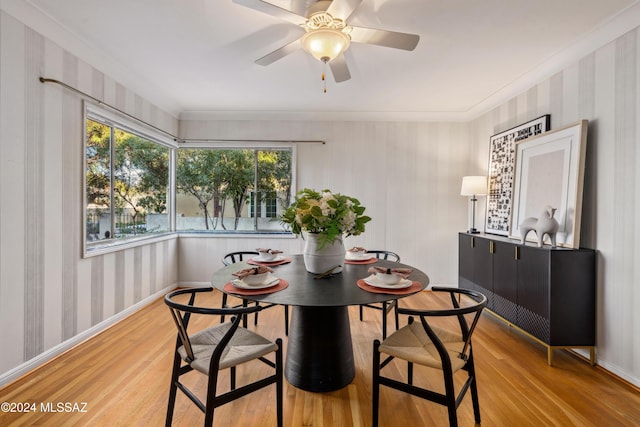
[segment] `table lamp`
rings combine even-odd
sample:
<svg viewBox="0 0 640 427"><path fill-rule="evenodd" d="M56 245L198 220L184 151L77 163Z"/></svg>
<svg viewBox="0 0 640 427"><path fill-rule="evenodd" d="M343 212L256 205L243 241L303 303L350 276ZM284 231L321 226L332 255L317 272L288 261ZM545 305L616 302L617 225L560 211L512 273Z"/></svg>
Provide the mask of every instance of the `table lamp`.
<svg viewBox="0 0 640 427"><path fill-rule="evenodd" d="M462 181L461 192L461 196L471 196L470 200L472 205L472 225L468 232L474 234L480 233L475 227L475 208L477 200L476 196L487 195L487 176L464 176Z"/></svg>

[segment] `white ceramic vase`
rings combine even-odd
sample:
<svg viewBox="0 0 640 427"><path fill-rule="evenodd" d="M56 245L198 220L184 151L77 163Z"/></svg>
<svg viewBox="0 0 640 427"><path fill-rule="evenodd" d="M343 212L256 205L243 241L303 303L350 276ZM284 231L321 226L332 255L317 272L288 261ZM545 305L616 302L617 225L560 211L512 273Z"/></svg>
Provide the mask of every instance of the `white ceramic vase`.
<svg viewBox="0 0 640 427"><path fill-rule="evenodd" d="M335 267L340 266L332 271L332 273L337 273L341 272L345 257L345 249L343 241L341 237L336 239L333 243L327 244L320 250L319 245L318 235L313 233L308 233L305 239L305 246L303 254L306 270L311 273L318 274L324 273Z"/></svg>

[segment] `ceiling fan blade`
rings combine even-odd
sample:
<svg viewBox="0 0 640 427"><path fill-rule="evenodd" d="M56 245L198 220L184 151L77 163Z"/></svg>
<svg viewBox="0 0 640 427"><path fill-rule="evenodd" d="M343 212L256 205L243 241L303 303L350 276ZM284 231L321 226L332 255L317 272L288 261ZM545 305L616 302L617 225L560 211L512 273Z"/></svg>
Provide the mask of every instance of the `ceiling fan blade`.
<svg viewBox="0 0 640 427"><path fill-rule="evenodd" d="M351 77L346 60L344 53L342 53L336 57L332 60L329 63L335 82L339 83L350 79Z"/></svg>
<svg viewBox="0 0 640 427"><path fill-rule="evenodd" d="M327 13L336 18L342 19L343 21L348 19L349 17L354 11L362 2L364 0L334 0L327 9Z"/></svg>
<svg viewBox="0 0 640 427"><path fill-rule="evenodd" d="M360 27L352 27L351 33L349 34L352 42L377 45L410 51L414 50L418 43L420 38L419 35L410 34Z"/></svg>
<svg viewBox="0 0 640 427"><path fill-rule="evenodd" d="M292 42L256 60L255 63L259 65L266 66L292 53L301 48L301 44L299 39L297 39Z"/></svg>
<svg viewBox="0 0 640 427"><path fill-rule="evenodd" d="M299 25L306 21L305 17L295 12L283 8L263 0L231 0L235 3L261 12L286 21Z"/></svg>

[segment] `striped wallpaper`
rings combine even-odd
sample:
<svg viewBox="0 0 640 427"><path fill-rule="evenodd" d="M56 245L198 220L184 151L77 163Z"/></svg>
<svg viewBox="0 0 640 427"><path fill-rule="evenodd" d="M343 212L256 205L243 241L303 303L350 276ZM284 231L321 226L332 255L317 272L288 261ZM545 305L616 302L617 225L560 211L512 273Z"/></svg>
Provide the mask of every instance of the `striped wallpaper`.
<svg viewBox="0 0 640 427"><path fill-rule="evenodd" d="M640 236L638 217L640 198L640 159L637 134L640 121L638 105L638 30L637 28L468 123L414 123L396 122L374 123L350 122L254 122L181 120L182 136L187 138L226 137L308 138L328 140L327 145L302 147L299 152L299 186L329 187L356 194L368 208L374 220L357 243L367 247L385 247L401 253L404 260L426 270L434 283L445 284L457 281L457 251L452 236L467 226L463 212L466 201L458 196L461 175L487 173L490 136L542 115L550 113L552 130L586 118L589 122L581 238L582 245L598 250L598 284L597 343L598 363L630 382L640 385L640 287L640 251L635 248ZM189 242L180 240L180 279L190 282L204 281L217 266L206 263L206 259L218 259L233 242ZM480 216L475 222L484 223Z"/></svg>
<svg viewBox="0 0 640 427"><path fill-rule="evenodd" d="M457 238L457 232L467 228L468 198L459 196L462 175L480 172L486 165L475 160L476 148L469 149L468 125L463 123L270 121L233 121L213 122L189 120L181 122L182 137L196 139L214 135L221 139L230 138L265 139L324 140L326 144L299 144L297 148L297 184L299 189L309 187L321 190L326 188L358 198L366 208L366 214L373 218L362 235L347 238L346 247L361 246L371 249L387 249L399 253L403 261L429 272L432 283L457 283ZM222 255L227 251L256 248L255 240L214 238L209 240L196 237L180 238L180 280L188 282L206 282L215 268L219 268ZM273 240L263 243L269 247L276 244L285 246L287 251L301 253L304 241Z"/></svg>
<svg viewBox="0 0 640 427"><path fill-rule="evenodd" d="M599 364L636 385L640 385L640 269L640 172L640 153L638 137L640 123L639 68L639 32L637 28L599 49L472 122L472 143L485 145L491 135L544 114L551 114L552 130L584 119L589 121L582 221L581 245L598 250L597 316L597 355Z"/></svg>
<svg viewBox="0 0 640 427"><path fill-rule="evenodd" d="M359 197L373 219L365 234L346 243L398 251L404 260L426 270L434 284L457 283L457 232L468 227L468 199L459 195L461 176L487 172L489 136L546 113L551 115L552 129L583 119L590 120L581 243L598 250L598 361L603 367L640 386L640 258L635 246L640 237L637 215L640 198L639 155L637 150L638 114L638 29L632 31L468 123L267 121L223 121L177 120L6 14L0 11L0 326L0 340L12 343L0 352L0 385L157 296L172 285L206 282L226 251L276 244L293 253L303 249L299 239L268 240L173 237L138 247L85 259L81 257L82 167L81 98L55 85L43 85L36 80L42 75L60 80L161 128L186 138L321 139L328 143L298 146L298 185L330 189ZM475 223L484 223L480 214Z"/></svg>
<svg viewBox="0 0 640 427"><path fill-rule="evenodd" d="M82 194L82 99L58 86L39 83L39 76L56 78L142 119L173 133L177 132L178 120L161 111L5 13L0 12L0 326L0 340L5 343L0 358L0 384L24 372L41 358L50 357L158 296L178 282L177 242L175 237L131 249L86 259L81 258Z"/></svg>

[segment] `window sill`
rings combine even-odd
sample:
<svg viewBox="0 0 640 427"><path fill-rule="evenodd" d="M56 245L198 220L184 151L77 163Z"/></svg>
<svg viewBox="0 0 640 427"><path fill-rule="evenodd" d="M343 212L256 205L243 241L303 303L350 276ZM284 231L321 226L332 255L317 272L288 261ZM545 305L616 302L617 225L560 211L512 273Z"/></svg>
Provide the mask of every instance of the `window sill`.
<svg viewBox="0 0 640 427"><path fill-rule="evenodd" d="M169 232L152 236L148 236L118 241L117 239L112 241L94 245L85 249L83 258L88 258L126 250L159 242L179 238L244 238L295 239L296 237L293 233L284 231L280 232L257 231L253 232L213 231L180 231L178 232Z"/></svg>
<svg viewBox="0 0 640 427"><path fill-rule="evenodd" d="M173 232L167 232L136 238L131 238L124 240L114 239L104 243L85 246L84 254L83 258L87 258L130 249L163 241L175 239L177 238L177 234Z"/></svg>
<svg viewBox="0 0 640 427"><path fill-rule="evenodd" d="M177 233L179 237L192 238L227 238L231 237L238 238L270 238L279 239L283 238L287 239L291 239L296 237L293 233L285 231L280 231L276 232L270 231L245 231L241 232L233 231L178 231Z"/></svg>

